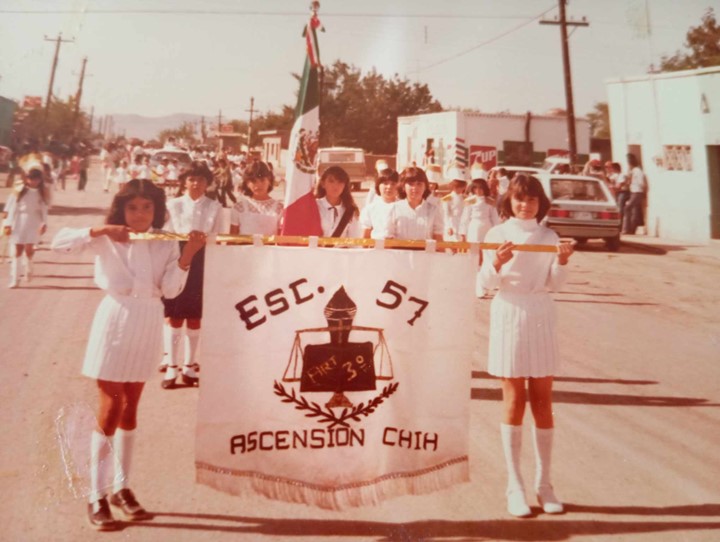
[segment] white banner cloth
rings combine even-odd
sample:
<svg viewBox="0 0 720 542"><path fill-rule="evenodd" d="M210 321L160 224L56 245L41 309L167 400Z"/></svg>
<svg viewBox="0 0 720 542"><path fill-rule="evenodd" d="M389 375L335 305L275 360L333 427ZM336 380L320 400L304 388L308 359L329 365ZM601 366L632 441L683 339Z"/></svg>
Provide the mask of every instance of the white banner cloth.
<svg viewBox="0 0 720 542"><path fill-rule="evenodd" d="M273 499L305 503L332 509L370 505L397 495L427 493L468 480L469 418L473 308L476 255L401 250L209 245L206 252L203 331L200 356L202 366L196 446L196 481L232 494L258 493Z"/></svg>

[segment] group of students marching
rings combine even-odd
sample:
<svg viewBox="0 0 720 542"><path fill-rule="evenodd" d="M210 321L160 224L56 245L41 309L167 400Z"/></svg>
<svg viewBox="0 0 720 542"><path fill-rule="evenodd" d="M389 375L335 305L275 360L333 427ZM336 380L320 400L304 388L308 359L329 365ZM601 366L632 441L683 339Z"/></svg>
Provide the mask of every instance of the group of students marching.
<svg viewBox="0 0 720 542"><path fill-rule="evenodd" d="M151 517L128 487L139 404L144 385L159 365L164 373L162 389L175 388L178 377L187 385L197 385L199 378L196 358L202 318L203 253L207 235L221 231L221 204L205 195L214 175L204 162L196 161L181 176L183 194L167 201L164 190L148 179L134 178L124 183L114 197L105 224L80 229L62 228L52 241L52 250L68 253L86 250L95 255L95 283L106 293L94 317L81 373L96 380L99 394L98 427L91 437L89 521L97 530L112 530L118 527L109 505L115 505L130 522ZM499 243L497 250L484 250L477 283L482 290L498 289L490 308L491 315L488 371L502 381L504 412L500 430L508 474L507 507L510 514L520 517L530 516L520 466L523 415L527 396L535 423L533 433L537 472L534 486L538 501L547 514L564 511L550 483L550 464L553 436L552 384L558 361L553 301L548 292L559 288L565 279L573 245L559 242L558 235L540 224L551 205L538 179L521 174L514 176L500 205L501 223L484 180L473 180L471 198L465 198L461 180L453 181L451 194L442 200L433 197L425 170L409 166L399 173L389 168L379 172L368 204L360 212L351 194L349 176L341 167L330 167L321 174L314 192L323 236L440 240L444 238ZM270 196L275 181L270 166L255 160L242 171L241 193L230 211L230 233L272 235L280 232L284 204ZM18 257L25 253L31 263L33 245L46 226L47 200L37 166L27 166L23 189L8 200L5 226L16 247ZM160 232L164 230L188 235L187 241L129 241L129 233ZM525 244L556 245L556 253L515 252L515 246Z"/></svg>

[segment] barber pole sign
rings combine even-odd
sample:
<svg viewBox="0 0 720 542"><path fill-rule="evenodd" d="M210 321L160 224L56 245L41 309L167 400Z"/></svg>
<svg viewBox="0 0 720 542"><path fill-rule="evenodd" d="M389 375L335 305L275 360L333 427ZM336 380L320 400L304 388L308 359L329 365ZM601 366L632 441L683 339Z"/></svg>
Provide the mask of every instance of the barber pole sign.
<svg viewBox="0 0 720 542"><path fill-rule="evenodd" d="M465 168L468 166L468 148L464 139L458 137L455 141L455 163L458 167Z"/></svg>
<svg viewBox="0 0 720 542"><path fill-rule="evenodd" d="M497 156L498 158L497 148L493 146L470 145L470 164L479 164L484 165L486 170L490 169L497 166L498 161Z"/></svg>

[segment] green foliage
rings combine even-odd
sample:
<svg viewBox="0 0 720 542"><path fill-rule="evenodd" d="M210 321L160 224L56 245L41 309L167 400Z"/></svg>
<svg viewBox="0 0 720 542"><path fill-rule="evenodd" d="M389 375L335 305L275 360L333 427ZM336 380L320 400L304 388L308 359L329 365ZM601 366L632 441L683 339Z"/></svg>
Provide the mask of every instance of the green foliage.
<svg viewBox="0 0 720 542"><path fill-rule="evenodd" d="M52 99L46 119L45 108L38 108L30 111L20 123L16 125L14 133L14 140L18 146L29 142L38 144L43 148L51 142L53 146L61 145L70 147L75 146L78 142L88 140L91 134L87 115L80 111L76 122L74 100L70 98L66 101Z"/></svg>
<svg viewBox="0 0 720 542"><path fill-rule="evenodd" d="M397 117L402 116L442 111L442 105L433 98L427 85L415 83L400 78L397 74L388 80L373 69L363 76L359 68L337 60L332 66L325 68L321 83L320 119L321 125L321 146L347 146L360 147L373 153L395 153L397 146Z"/></svg>
<svg viewBox="0 0 720 542"><path fill-rule="evenodd" d="M194 145L200 142L200 135L196 131L194 124L191 122L183 122L179 128L173 129L166 129L159 132L157 139L163 142L169 138L174 137L178 140L184 140L190 145Z"/></svg>
<svg viewBox="0 0 720 542"><path fill-rule="evenodd" d="M720 65L720 27L715 17L713 8L708 8L702 18L701 24L696 27L691 27L686 34L685 46L690 52L677 51L673 56L662 56L659 71L675 71L700 68Z"/></svg>
<svg viewBox="0 0 720 542"><path fill-rule="evenodd" d="M587 114L587 117L590 122L593 137L610 139L610 128L610 124L608 102L596 102L593 111Z"/></svg>

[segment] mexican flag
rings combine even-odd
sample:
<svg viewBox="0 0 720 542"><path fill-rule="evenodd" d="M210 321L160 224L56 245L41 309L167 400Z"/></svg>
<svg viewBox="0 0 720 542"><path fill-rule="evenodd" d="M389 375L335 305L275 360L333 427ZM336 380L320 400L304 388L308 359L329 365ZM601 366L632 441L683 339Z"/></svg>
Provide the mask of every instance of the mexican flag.
<svg viewBox="0 0 720 542"><path fill-rule="evenodd" d="M307 54L296 107L294 124L290 135L288 159L286 167L286 179L285 206L282 230L283 235L321 236L322 232L319 214L313 192L317 165L316 160L319 144L319 84L318 80L319 52L316 32L320 25L319 20L315 14L306 26L304 33L307 49Z"/></svg>

